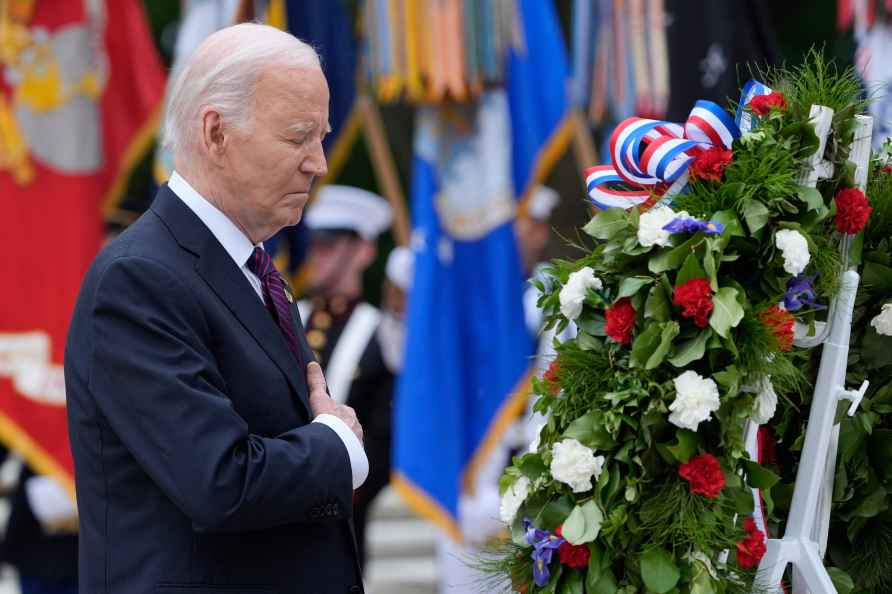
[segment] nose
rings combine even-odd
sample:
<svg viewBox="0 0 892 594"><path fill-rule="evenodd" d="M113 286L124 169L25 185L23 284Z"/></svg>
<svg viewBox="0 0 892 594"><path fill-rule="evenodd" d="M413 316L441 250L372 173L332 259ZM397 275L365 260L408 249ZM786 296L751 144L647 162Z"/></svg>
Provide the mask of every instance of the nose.
<svg viewBox="0 0 892 594"><path fill-rule="evenodd" d="M328 171L327 162L321 141L316 141L311 152L302 163L301 168L302 172L320 178L326 175Z"/></svg>

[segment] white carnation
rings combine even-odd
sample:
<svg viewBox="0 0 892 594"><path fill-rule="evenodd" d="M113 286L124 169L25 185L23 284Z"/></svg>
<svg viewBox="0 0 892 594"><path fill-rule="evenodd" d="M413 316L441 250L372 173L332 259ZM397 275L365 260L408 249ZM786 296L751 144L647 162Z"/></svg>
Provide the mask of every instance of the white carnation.
<svg viewBox="0 0 892 594"><path fill-rule="evenodd" d="M560 292L559 296L561 307L561 313L569 320L574 320L580 315L586 295L589 289L593 288L599 291L603 286L602 281L594 275L594 270L590 267L583 267L583 268L570 274L567 282Z"/></svg>
<svg viewBox="0 0 892 594"><path fill-rule="evenodd" d="M671 244L670 239L671 233L662 228L675 218L689 216L686 212L675 213L670 207L663 205L652 208L640 215L637 236L639 244L645 247L656 245L663 247L667 246Z"/></svg>
<svg viewBox="0 0 892 594"><path fill-rule="evenodd" d="M593 451L576 440L571 438L554 444L552 451L552 460L550 468L552 476L555 480L569 485L575 493L585 492L592 488L592 478L597 479L602 471L605 460L604 456L595 456Z"/></svg>
<svg viewBox="0 0 892 594"><path fill-rule="evenodd" d="M755 392L757 395L755 400L751 417L754 423L762 425L767 423L774 415L776 411L778 396L775 391L769 376L762 378L758 383L750 385L744 386L745 391Z"/></svg>
<svg viewBox="0 0 892 594"><path fill-rule="evenodd" d="M502 496L500 507L500 516L503 522L509 525L512 524L521 505L529 494L530 482L526 476L520 476L505 492Z"/></svg>
<svg viewBox="0 0 892 594"><path fill-rule="evenodd" d="M870 323L875 329L878 334L888 336L892 336L892 303L887 303L882 306L880 314L873 318Z"/></svg>
<svg viewBox="0 0 892 594"><path fill-rule="evenodd" d="M715 382L709 378L704 378L695 372L688 369L674 380L676 392L676 398L669 407L670 413L669 421L680 428L696 431L699 423L710 419L711 413L719 409L720 405L718 388Z"/></svg>
<svg viewBox="0 0 892 594"><path fill-rule="evenodd" d="M804 271L810 260L807 240L801 233L795 230L786 229L778 230L775 236L775 243L777 248L781 250L784 260L784 270L790 274L795 275L799 275Z"/></svg>

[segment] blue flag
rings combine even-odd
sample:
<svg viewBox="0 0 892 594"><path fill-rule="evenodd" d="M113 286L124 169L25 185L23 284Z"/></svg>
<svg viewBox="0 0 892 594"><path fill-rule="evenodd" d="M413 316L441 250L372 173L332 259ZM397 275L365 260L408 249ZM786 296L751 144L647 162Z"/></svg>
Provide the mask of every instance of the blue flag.
<svg viewBox="0 0 892 594"><path fill-rule="evenodd" d="M405 365L398 384L395 405L393 484L414 509L460 540L457 517L459 493L473 485L475 473L501 439L501 434L525 407L534 343L525 325L522 298L525 287L512 226L518 202L540 183L571 140L567 86L569 67L559 24L551 2L520 0L518 4L520 34L506 61L506 90L485 92L476 106L421 108L417 117L411 193L414 232L415 276L408 303Z"/></svg>
<svg viewBox="0 0 892 594"><path fill-rule="evenodd" d="M510 398L523 380L532 352L532 341L525 326L522 304L521 269L512 226L516 205L511 174L510 129L506 97L502 90L486 93L476 107L420 109L417 120L411 196L414 228L415 272L408 303L405 364L398 385L395 407L394 484L414 508L459 540L456 518L460 485L479 458L488 437L503 429L523 406L524 398Z"/></svg>

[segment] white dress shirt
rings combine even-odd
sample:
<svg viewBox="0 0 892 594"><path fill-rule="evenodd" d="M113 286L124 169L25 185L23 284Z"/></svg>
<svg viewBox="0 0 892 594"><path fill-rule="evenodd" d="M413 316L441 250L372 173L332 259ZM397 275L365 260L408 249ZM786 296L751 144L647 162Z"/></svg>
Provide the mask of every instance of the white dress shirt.
<svg viewBox="0 0 892 594"><path fill-rule="evenodd" d="M264 300L261 281L248 267L247 263L256 246L263 248L262 243L255 246L243 232L222 212L200 195L184 178L174 171L168 182L168 186L182 201L208 228L246 277L260 299ZM361 442L349 427L337 416L329 414L321 414L314 418L313 422L323 423L335 431L346 447L350 461L353 487L355 489L362 485L368 476L369 466L367 457Z"/></svg>

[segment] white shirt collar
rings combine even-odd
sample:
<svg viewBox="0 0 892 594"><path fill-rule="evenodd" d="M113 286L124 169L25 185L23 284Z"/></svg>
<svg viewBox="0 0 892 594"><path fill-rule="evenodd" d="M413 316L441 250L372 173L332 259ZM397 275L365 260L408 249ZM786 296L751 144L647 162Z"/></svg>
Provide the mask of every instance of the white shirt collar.
<svg viewBox="0 0 892 594"><path fill-rule="evenodd" d="M194 189L184 178L174 171L168 182L168 186L199 218L208 228L239 268L244 267L251 256L255 247L250 240L228 217ZM263 247L261 242L258 247Z"/></svg>

